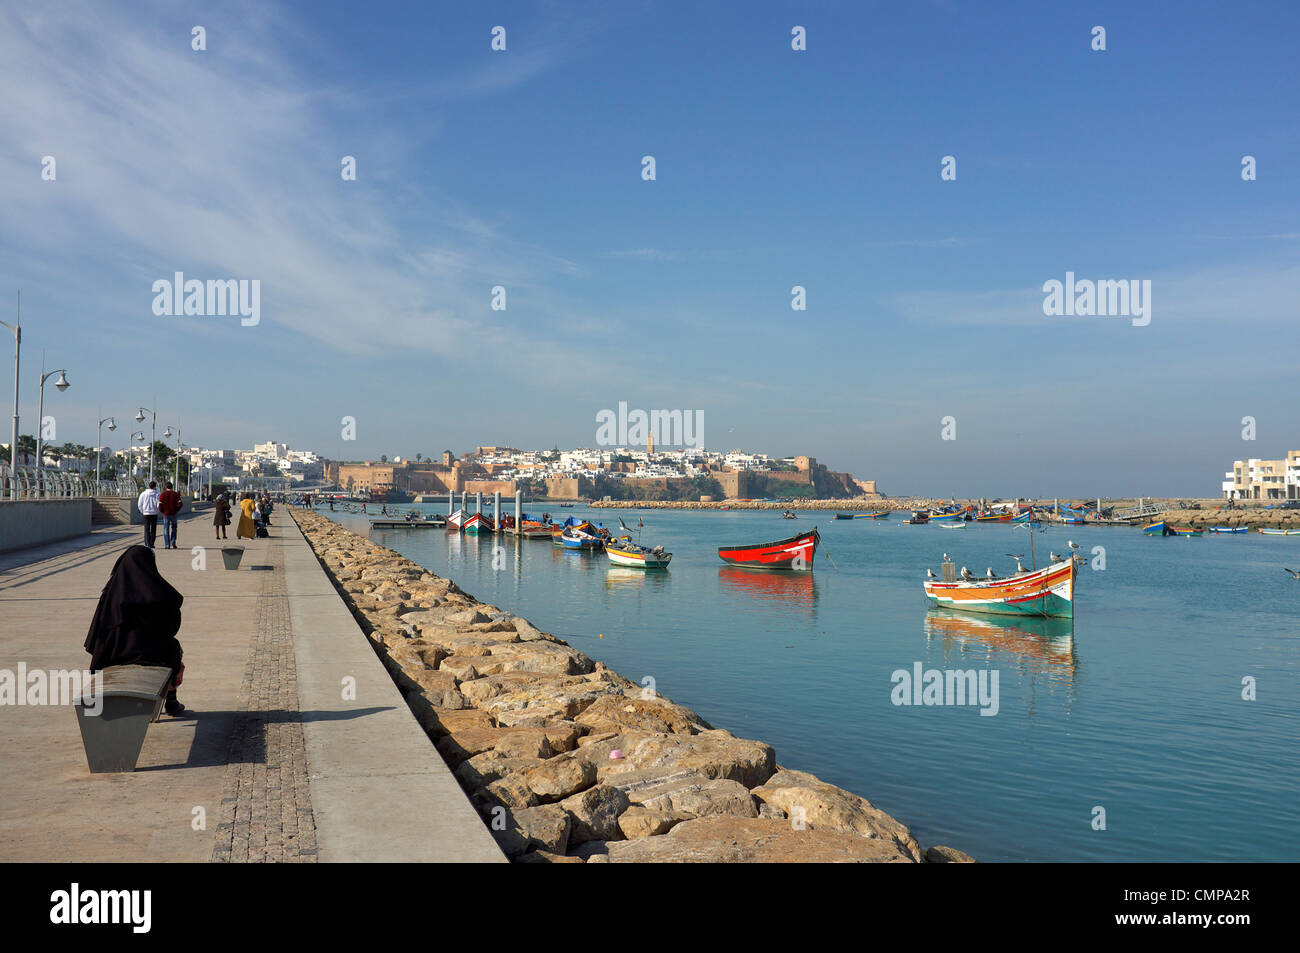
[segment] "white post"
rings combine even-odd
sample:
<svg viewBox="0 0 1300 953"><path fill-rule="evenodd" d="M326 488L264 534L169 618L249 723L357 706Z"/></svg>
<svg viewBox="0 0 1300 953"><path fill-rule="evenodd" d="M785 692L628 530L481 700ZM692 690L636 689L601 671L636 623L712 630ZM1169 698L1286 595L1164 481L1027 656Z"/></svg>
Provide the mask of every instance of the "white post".
<svg viewBox="0 0 1300 953"><path fill-rule="evenodd" d="M522 502L522 491L517 488L515 496L515 522L516 534L520 533L522 528L521 508Z"/></svg>
<svg viewBox="0 0 1300 953"><path fill-rule="evenodd" d="M454 491L449 489L448 510L448 516L452 515L454 511Z"/></svg>
<svg viewBox="0 0 1300 953"><path fill-rule="evenodd" d="M475 513L482 513L482 492L480 491L476 493L476 508Z"/></svg>
<svg viewBox="0 0 1300 953"><path fill-rule="evenodd" d="M496 490L494 497L494 507L493 518L496 529L500 532L500 499L501 495L499 490Z"/></svg>

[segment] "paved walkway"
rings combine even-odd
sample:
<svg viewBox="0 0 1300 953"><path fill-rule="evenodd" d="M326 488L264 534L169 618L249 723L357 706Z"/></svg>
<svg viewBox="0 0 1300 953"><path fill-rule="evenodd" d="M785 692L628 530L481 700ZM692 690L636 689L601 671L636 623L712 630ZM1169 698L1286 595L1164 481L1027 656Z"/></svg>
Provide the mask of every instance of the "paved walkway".
<svg viewBox="0 0 1300 953"><path fill-rule="evenodd" d="M247 549L238 572L225 571L218 548L195 554L191 547L213 544L209 513L183 519L178 551L157 550L160 571L185 595L180 639L185 648L186 680L178 695L199 716L190 720L164 719L151 727L134 774L90 775L73 712L65 706L0 706L0 861L503 861L503 857L441 758L425 736L292 520L281 508L270 540L241 541ZM89 661L82 645L99 593L119 552L142 535L139 527L107 527L81 538L0 556L0 669L75 669ZM355 680L355 695L344 698L344 679Z"/></svg>

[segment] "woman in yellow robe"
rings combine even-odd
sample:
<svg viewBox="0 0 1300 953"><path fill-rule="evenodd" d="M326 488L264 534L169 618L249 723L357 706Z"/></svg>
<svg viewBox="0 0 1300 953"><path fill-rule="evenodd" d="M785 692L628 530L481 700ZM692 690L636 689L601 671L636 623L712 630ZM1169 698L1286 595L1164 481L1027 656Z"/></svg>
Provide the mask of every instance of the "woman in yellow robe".
<svg viewBox="0 0 1300 953"><path fill-rule="evenodd" d="M240 504L241 515L238 522L237 531L237 539L248 538L253 540L256 536L256 532L253 514L256 504L247 494Z"/></svg>

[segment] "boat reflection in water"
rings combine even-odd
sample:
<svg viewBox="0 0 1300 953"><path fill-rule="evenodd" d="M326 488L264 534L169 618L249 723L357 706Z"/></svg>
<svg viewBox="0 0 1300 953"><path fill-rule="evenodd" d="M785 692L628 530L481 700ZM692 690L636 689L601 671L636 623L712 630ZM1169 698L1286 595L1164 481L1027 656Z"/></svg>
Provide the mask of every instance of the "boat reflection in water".
<svg viewBox="0 0 1300 953"><path fill-rule="evenodd" d="M645 570L611 565L605 569L605 581L606 589L612 591L631 591L638 590L657 591L665 588L670 577L667 572L649 572Z"/></svg>
<svg viewBox="0 0 1300 953"><path fill-rule="evenodd" d="M735 567L725 567L717 569L721 590L749 599L758 597L766 601L779 603L787 608L811 609L815 606L817 593L814 575L810 572L776 572Z"/></svg>
<svg viewBox="0 0 1300 953"><path fill-rule="evenodd" d="M923 623L927 639L940 639L945 657L956 650L965 656L976 654L995 664L1006 659L1023 673L1044 675L1051 681L1073 686L1076 662L1074 651L1073 620L1066 618L1049 618L981 616L935 608L927 612Z"/></svg>

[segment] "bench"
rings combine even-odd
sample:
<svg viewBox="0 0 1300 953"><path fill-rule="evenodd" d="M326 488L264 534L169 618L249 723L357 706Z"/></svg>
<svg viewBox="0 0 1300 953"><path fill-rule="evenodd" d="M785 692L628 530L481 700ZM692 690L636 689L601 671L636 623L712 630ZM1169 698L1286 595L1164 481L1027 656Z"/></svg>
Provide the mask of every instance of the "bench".
<svg viewBox="0 0 1300 953"><path fill-rule="evenodd" d="M134 771L149 724L158 718L172 674L169 667L129 665L105 667L102 671L101 699L92 690L76 701L74 705L89 769L93 773L126 772ZM87 703L93 708L102 705L98 715L86 711Z"/></svg>

